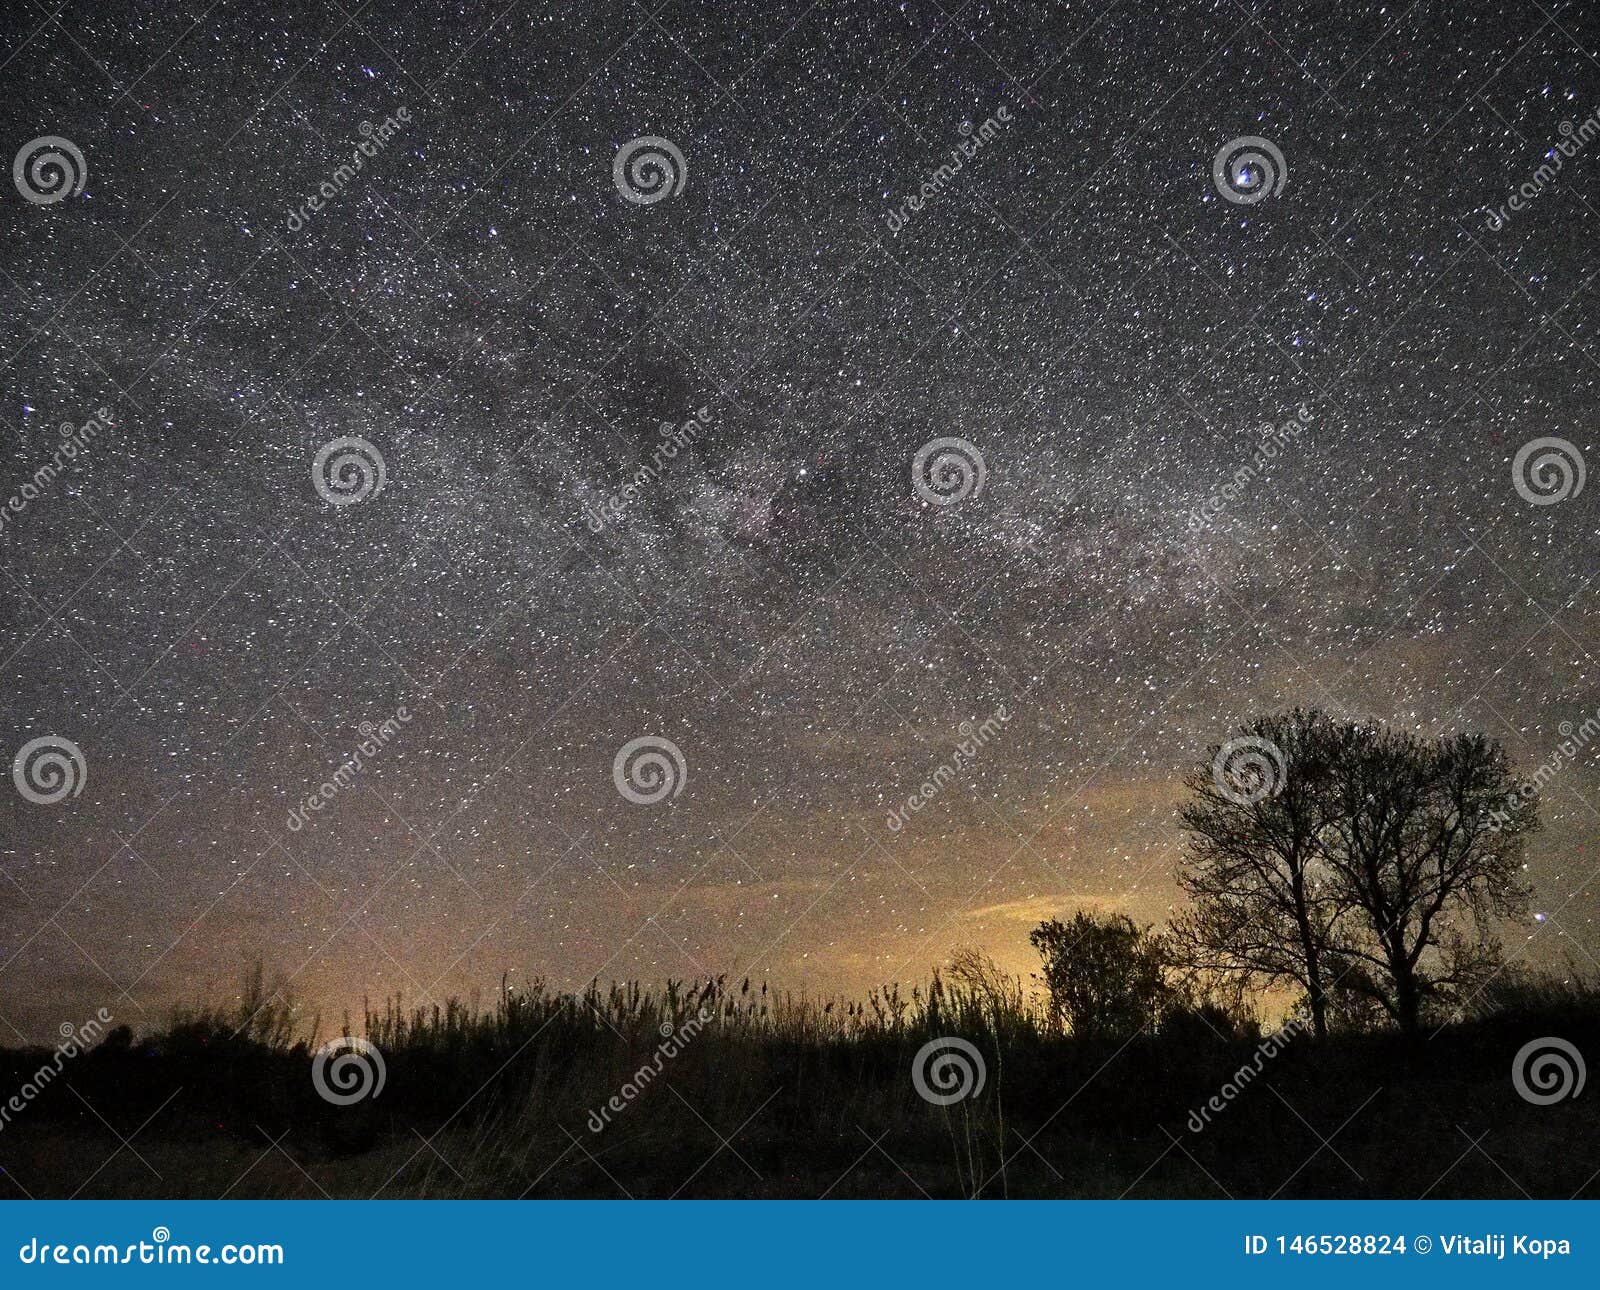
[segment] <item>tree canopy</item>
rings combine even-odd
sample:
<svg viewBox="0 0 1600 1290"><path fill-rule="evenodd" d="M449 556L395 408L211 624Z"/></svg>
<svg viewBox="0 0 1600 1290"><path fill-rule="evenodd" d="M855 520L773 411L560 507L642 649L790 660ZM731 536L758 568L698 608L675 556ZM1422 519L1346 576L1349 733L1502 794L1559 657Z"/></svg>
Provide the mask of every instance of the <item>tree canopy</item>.
<svg viewBox="0 0 1600 1290"><path fill-rule="evenodd" d="M1432 738L1334 718L1319 710L1296 709L1250 721L1186 777L1190 798L1179 813L1189 838L1178 882L1194 903L1174 924L1173 949L1190 971L1300 987L1319 1035L1327 1032L1330 1008L1364 1004L1379 1009L1409 1034L1421 1028L1425 1012L1452 1007L1471 995L1502 961L1497 928L1527 910L1522 860L1528 835L1538 827L1538 799L1519 787L1503 747L1479 733Z"/></svg>

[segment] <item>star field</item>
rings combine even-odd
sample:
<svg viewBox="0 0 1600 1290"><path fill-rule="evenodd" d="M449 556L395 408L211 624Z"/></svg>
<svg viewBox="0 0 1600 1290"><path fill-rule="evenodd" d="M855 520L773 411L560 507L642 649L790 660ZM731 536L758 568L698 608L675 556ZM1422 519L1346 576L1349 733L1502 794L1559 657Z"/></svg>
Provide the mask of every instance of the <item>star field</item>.
<svg viewBox="0 0 1600 1290"><path fill-rule="evenodd" d="M1031 924L1083 904L1163 921L1173 904L1180 775L1243 718L1300 702L1425 730L1484 729L1530 772L1600 705L1595 486L1542 506L1514 486L1518 448L1547 435L1597 457L1600 139L1580 148L1498 232L1488 220L1600 107L1595 23L1578 4L1382 5L935 3L255 6L193 3L14 8L4 29L0 144L64 136L85 158L83 191L40 205L8 187L1 202L4 503L99 406L113 423L0 531L0 725L5 757L45 734L72 740L88 768L81 792L49 806L0 793L0 1015L30 1038L103 1004L137 1027L179 1000L222 995L255 956L325 1014L398 992L420 1003L539 972L556 983L746 972L815 993L918 978L963 943L1024 970ZM1594 967L1599 774L1587 750L1546 789L1528 961ZM612 759L635 737L670 739L687 766L677 795L644 805L619 794ZM932 439L959 438L982 454L983 489L944 506L913 487L912 459ZM1282 190L1241 204L1213 182L1213 158L1241 135L1270 139L1285 160ZM669 140L683 156L683 190L643 203L622 194L612 163L641 136ZM383 487L341 506L314 486L317 450L350 436L382 456ZM1002 705L1004 728L899 832L884 819ZM289 812L401 708L409 715L312 822L291 830ZM1011 118L894 233L887 218L1004 106ZM1190 520L1302 406L1305 423L1200 526ZM649 465L639 493L598 529L588 519ZM651 454L703 407L694 441L667 461ZM396 126L349 177L335 176L387 120Z"/></svg>

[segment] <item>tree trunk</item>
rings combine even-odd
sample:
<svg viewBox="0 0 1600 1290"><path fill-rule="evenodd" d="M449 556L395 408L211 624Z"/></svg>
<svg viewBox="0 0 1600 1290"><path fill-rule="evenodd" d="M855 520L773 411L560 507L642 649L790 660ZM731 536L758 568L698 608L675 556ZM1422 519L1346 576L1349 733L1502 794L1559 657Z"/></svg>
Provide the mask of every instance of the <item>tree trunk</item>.
<svg viewBox="0 0 1600 1290"><path fill-rule="evenodd" d="M1319 949L1312 931L1309 915L1307 911L1302 879L1297 882L1295 889L1296 921L1301 943L1301 952L1307 967L1307 990L1315 1037L1320 1041L1327 1037L1326 1011L1327 1007L1326 991L1323 983Z"/></svg>
<svg viewBox="0 0 1600 1290"><path fill-rule="evenodd" d="M1308 995L1315 1037L1320 1041L1327 1038L1327 1004L1326 993L1321 980L1320 965L1313 959L1309 972Z"/></svg>
<svg viewBox="0 0 1600 1290"><path fill-rule="evenodd" d="M1414 1038L1420 1033L1420 996L1416 977L1410 966L1402 962L1392 967L1395 983L1395 997L1398 1023L1405 1036Z"/></svg>

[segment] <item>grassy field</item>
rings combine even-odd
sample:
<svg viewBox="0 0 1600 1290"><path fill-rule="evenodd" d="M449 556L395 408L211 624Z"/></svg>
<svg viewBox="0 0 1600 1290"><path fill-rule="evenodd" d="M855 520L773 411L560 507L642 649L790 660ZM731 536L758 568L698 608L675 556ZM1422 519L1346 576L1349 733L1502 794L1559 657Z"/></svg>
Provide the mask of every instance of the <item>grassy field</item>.
<svg viewBox="0 0 1600 1290"><path fill-rule="evenodd" d="M755 984L715 981L654 991L632 985L565 995L534 986L505 991L491 1010L376 1011L359 1031L376 1046L383 1068L382 1091L345 1106L322 1098L311 1077L319 1035L296 1037L294 1016L255 977L235 1009L181 1014L159 1035L113 1031L93 1050L74 1057L0 1129L0 1163L10 1195L110 1197L818 1197L1600 1197L1600 1100L1592 1089L1548 1106L1526 1101L1511 1080L1513 1058L1528 1040L1557 1035L1587 1054L1600 1053L1600 991L1584 986L1521 982L1486 993L1475 1012L1412 1044L1389 1032L1296 1038L1265 1058L1259 1026L1215 1008L1183 1008L1127 1040L1089 1042L1056 1032L1017 988L891 987L860 1002L794 1000ZM981 1091L946 1106L930 1104L913 1085L913 1064L928 1041L955 1035L975 1046L985 1072ZM0 1051L0 1098L34 1078L50 1051ZM1232 1080L1237 1092L1195 1129L1195 1115Z"/></svg>

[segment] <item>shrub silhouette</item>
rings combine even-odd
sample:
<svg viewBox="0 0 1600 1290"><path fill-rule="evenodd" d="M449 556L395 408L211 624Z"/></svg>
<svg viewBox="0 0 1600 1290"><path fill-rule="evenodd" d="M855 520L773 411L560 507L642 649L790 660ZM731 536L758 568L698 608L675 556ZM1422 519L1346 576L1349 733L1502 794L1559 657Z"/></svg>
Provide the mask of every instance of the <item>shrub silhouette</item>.
<svg viewBox="0 0 1600 1290"><path fill-rule="evenodd" d="M1094 915L1080 910L1066 923L1053 919L1040 924L1028 937L1043 959L1042 979L1047 993L1050 1019L1080 1038L1125 1040L1156 1022L1173 998L1166 981L1166 955L1159 939L1125 915Z"/></svg>

